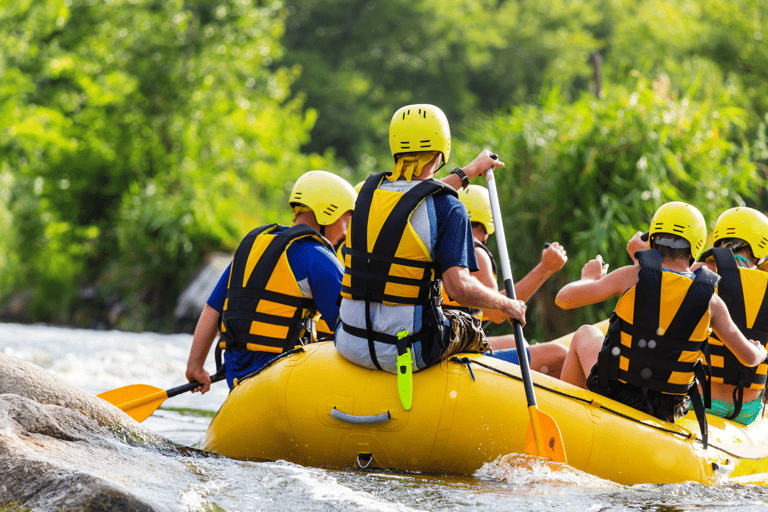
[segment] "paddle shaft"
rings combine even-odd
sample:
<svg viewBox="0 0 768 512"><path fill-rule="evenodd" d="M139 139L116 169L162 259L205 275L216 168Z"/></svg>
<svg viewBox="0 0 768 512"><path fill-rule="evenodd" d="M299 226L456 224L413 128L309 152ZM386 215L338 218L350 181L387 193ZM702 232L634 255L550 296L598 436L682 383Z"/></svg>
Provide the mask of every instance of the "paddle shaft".
<svg viewBox="0 0 768 512"><path fill-rule="evenodd" d="M191 381L186 384L173 388L166 390L167 398L170 398L178 395L192 390L198 387L200 387L204 385L196 381ZM211 383L214 383L225 379L227 375L223 372L219 373L213 374L210 375Z"/></svg>
<svg viewBox="0 0 768 512"><path fill-rule="evenodd" d="M512 323L514 328L518 357L534 434L539 455L544 455L544 442L538 416L534 410L537 406L529 362L527 356L527 344L523 334L522 327L519 321L513 319ZM505 236L493 169L489 169L486 173L486 180L489 193L497 243L506 293L509 298L516 301L516 297Z"/></svg>

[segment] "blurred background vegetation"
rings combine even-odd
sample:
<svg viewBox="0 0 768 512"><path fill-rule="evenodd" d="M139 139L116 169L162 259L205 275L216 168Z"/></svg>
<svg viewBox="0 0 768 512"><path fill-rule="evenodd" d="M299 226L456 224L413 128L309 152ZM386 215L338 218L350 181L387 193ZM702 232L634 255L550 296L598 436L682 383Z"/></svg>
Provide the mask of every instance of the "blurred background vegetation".
<svg viewBox="0 0 768 512"><path fill-rule="evenodd" d="M514 275L518 280L539 261L543 242L557 240L567 248L570 262L530 301L527 335L534 340L551 339L609 315L612 304L567 313L554 306L554 294L565 282L579 277L582 265L598 252L615 268L630 262L624 246L635 230L645 231L655 208L673 199L698 205L711 227L720 211L743 204L766 210L768 59L766 5L752 0L285 0L11 0L0 4L0 316L7 320L92 327L110 304L120 304L123 314L107 324L125 330L173 331L173 306L208 254L232 251L249 228L268 222L291 222L285 199L296 177L311 169L329 169L355 184L370 173L391 167L387 138L390 116L406 103L433 103L447 112L453 131L453 153L447 169L468 163L482 148L493 148L508 165L497 176Z"/></svg>

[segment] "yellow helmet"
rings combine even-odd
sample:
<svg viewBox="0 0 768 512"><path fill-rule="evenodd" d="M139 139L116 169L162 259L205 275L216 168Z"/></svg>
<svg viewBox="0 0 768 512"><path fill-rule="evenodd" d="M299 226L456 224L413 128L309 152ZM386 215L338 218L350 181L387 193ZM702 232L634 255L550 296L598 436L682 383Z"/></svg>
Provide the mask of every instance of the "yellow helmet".
<svg viewBox="0 0 768 512"><path fill-rule="evenodd" d="M291 192L289 202L295 213L310 210L314 213L318 224L322 226L331 225L341 217L345 212L354 210L357 194L354 189L346 180L332 173L320 170L314 170L304 174L296 181Z"/></svg>
<svg viewBox="0 0 768 512"><path fill-rule="evenodd" d="M649 231L651 244L655 242L661 245L668 245L674 248L690 248L691 256L695 261L703 248L706 240L706 223L700 211L692 205L682 202L670 202L663 205L657 210L652 219ZM672 246L658 240L658 234L667 234L676 235L686 240L688 244L677 246Z"/></svg>
<svg viewBox="0 0 768 512"><path fill-rule="evenodd" d="M730 238L735 238L743 240L748 243L755 258L760 262L768 253L768 217L759 211L749 207L736 207L723 212L717 219L714 230L714 245L717 246L719 241Z"/></svg>
<svg viewBox="0 0 768 512"><path fill-rule="evenodd" d="M402 153L436 151L442 154L443 163L447 162L450 154L451 139L449 125L446 117L442 110L434 105L424 104L416 104L403 107L396 111L391 120L389 135L391 152L393 156Z"/></svg>
<svg viewBox="0 0 768 512"><path fill-rule="evenodd" d="M459 198L468 211L471 222L478 222L482 224L489 235L493 234L495 230L492 214L490 199L488 190L484 187L479 185L470 184L464 189L459 189L458 194Z"/></svg>

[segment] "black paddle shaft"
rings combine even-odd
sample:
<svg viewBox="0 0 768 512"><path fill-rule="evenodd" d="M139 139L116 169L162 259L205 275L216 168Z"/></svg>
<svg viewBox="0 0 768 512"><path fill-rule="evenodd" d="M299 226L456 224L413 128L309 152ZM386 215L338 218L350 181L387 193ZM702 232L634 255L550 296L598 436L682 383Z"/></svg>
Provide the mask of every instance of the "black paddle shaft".
<svg viewBox="0 0 768 512"><path fill-rule="evenodd" d="M186 384L173 388L167 390L166 393L168 398L190 391L204 385L196 381L191 381ZM211 379L211 384L225 379L226 375L223 371L220 373L210 375Z"/></svg>

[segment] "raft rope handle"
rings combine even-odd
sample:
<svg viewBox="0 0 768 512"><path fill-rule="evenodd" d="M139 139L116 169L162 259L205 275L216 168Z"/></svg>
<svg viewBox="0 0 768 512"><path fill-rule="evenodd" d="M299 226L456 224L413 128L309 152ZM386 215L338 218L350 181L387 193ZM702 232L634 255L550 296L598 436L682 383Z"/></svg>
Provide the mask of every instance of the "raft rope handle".
<svg viewBox="0 0 768 512"><path fill-rule="evenodd" d="M688 439L696 435L691 433L688 434L646 423L631 416L624 414L599 404L599 408L629 420L657 430L679 436ZM477 360L466 358L461 358L454 356L449 361L455 362L461 364L465 364L469 367L471 363L473 363L504 376L509 377L515 380L522 381L521 378L489 365L483 363ZM534 383L535 387L539 388L564 397L589 404L593 401L576 396L571 395L562 391ZM709 446L731 456L747 460L757 460L757 458L746 457L730 452L709 442ZM701 439L696 438L695 441L702 442Z"/></svg>
<svg viewBox="0 0 768 512"><path fill-rule="evenodd" d="M456 362L460 364L464 364L466 365L471 377L474 383L476 380L473 371L471 367L471 362L472 362L468 357L458 358L460 357L455 357L451 359L451 360Z"/></svg>
<svg viewBox="0 0 768 512"><path fill-rule="evenodd" d="M373 460L373 458L372 454L368 453L359 453L356 459L356 463L357 463L359 468L362 469L367 469L370 465ZM366 458L367 458L367 461L364 466L361 462L361 457Z"/></svg>
<svg viewBox="0 0 768 512"><path fill-rule="evenodd" d="M344 422L352 424L380 424L389 421L391 418L389 411L377 415L365 416L353 415L341 412L335 406L330 412L330 416L335 419Z"/></svg>

